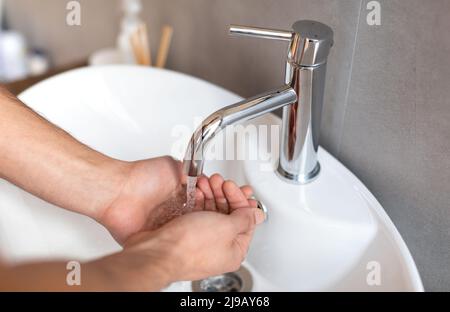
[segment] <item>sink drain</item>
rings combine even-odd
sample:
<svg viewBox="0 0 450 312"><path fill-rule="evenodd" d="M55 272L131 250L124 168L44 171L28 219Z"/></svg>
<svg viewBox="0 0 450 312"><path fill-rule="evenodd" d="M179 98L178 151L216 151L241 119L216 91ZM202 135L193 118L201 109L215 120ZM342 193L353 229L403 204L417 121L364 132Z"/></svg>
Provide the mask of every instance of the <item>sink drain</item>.
<svg viewBox="0 0 450 312"><path fill-rule="evenodd" d="M192 282L192 290L195 292L247 292L251 291L253 285L253 281L250 272L246 268L242 267L238 271L227 273L220 275L211 277L201 280Z"/></svg>

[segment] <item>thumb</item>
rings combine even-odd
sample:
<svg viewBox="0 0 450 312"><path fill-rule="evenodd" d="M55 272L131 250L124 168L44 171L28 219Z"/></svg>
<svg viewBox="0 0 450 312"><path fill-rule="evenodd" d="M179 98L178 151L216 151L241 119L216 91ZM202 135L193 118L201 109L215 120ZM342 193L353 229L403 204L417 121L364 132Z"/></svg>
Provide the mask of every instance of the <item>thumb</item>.
<svg viewBox="0 0 450 312"><path fill-rule="evenodd" d="M238 234L247 233L254 229L255 226L260 224L264 222L265 218L264 212L257 208L240 208L233 211L230 215L230 219L233 224L234 231Z"/></svg>

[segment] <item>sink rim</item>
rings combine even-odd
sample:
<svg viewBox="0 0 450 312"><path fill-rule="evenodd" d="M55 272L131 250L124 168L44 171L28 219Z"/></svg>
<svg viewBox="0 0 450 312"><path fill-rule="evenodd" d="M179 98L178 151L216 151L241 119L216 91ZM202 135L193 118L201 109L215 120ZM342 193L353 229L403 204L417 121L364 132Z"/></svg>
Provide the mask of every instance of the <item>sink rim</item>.
<svg viewBox="0 0 450 312"><path fill-rule="evenodd" d="M375 217L375 222L378 227L375 239L383 237L383 232L391 242L395 251L398 252L397 258L400 262L400 268L404 270L405 281L407 282L409 291L422 292L424 291L423 283L415 262L406 244L398 230L380 203L359 178L337 159L320 145L318 154L320 163L324 165L322 171L328 170L337 171L339 175L345 178L345 183L355 189L355 192L362 196L362 201L366 202L368 211ZM265 174L255 174L256 165L252 164L253 160L246 160L243 169L247 178L248 183L257 183L265 178ZM266 125L281 124L281 118L273 114L261 117L256 121L250 123ZM287 184L287 187L302 189L313 187L313 182L308 185L297 185ZM275 172L276 166L271 173L273 179L279 178ZM286 199L282 193L282 201L289 201L291 206L293 198ZM292 210L300 209L294 201L295 206ZM258 191L258 185L255 185L255 192ZM275 184L270 184L271 188L275 187ZM279 209L282 207L276 207L273 209ZM254 180L249 181L249 177ZM260 164L264 161L258 161Z"/></svg>

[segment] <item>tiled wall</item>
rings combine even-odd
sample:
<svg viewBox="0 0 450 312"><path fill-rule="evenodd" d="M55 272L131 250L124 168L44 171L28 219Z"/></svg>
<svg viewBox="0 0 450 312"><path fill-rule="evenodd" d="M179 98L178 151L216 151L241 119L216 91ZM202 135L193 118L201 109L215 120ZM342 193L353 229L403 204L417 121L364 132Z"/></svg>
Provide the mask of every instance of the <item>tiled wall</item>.
<svg viewBox="0 0 450 312"><path fill-rule="evenodd" d="M406 241L417 263L427 290L450 290L450 115L450 34L450 0L381 0L382 18L380 26L369 26L366 21L368 0L143 0L145 7L144 16L150 27L153 45L157 44L160 24L169 23L175 27L174 43L168 66L173 69L206 79L247 97L282 84L286 44L255 39L231 38L227 35L227 24L235 23L288 29L293 22L299 19L315 19L330 25L335 31L335 45L329 60L321 143L362 179L383 205ZM69 27L65 25L65 0L6 0L11 25L23 31L34 45L48 49L57 64L83 58L96 49L113 45L118 28L118 1L106 0L82 0L82 27Z"/></svg>
<svg viewBox="0 0 450 312"><path fill-rule="evenodd" d="M427 290L450 290L450 87L450 0L386 0L382 2L382 25L375 28L366 26L364 18L360 20L353 62L349 93L338 151L338 157L365 182L385 208L406 241L417 263Z"/></svg>

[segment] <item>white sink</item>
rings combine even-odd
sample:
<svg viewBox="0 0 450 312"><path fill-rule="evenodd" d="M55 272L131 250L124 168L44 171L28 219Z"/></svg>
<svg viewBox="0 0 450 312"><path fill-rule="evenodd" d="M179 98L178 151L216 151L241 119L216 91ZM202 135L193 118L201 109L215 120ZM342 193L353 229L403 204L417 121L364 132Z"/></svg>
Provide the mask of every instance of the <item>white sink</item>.
<svg viewBox="0 0 450 312"><path fill-rule="evenodd" d="M273 163L261 160L230 161L206 160L205 173L218 172L243 184L252 184L257 197L269 210L269 219L257 231L245 266L251 273L254 291L423 291L422 283L415 264L406 245L384 210L363 184L339 162L324 150L320 148L319 155L322 170L318 180L304 186L295 186L281 181L271 169ZM168 154L181 158L190 135L200 120L219 108L240 100L239 96L204 81L174 72L148 68L124 66L110 66L76 70L54 77L31 88L20 96L26 104L88 145L110 156L125 160L135 160ZM12 263L44 259L64 258L71 260L88 260L119 250L119 246L104 228L88 218L58 208L32 196L5 181L0 180L0 254ZM267 115L251 122L256 125L279 125L281 120L273 115ZM190 291L191 282L180 282L170 286L168 290ZM251 151L259 149L257 136L251 134L248 143ZM239 147L240 142L231 142L235 147Z"/></svg>

